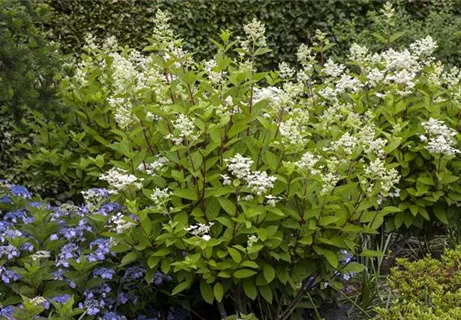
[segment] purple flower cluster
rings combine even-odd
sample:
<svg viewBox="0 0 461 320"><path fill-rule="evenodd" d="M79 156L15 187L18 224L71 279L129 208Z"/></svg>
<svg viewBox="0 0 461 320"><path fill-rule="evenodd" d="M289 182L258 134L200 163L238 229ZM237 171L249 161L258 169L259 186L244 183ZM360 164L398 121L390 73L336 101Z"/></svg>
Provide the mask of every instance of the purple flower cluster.
<svg viewBox="0 0 461 320"><path fill-rule="evenodd" d="M108 298L108 294L112 291L109 285L104 283L97 287L85 290L83 294L85 298L84 302L79 303L79 308L88 310L88 315L95 315L101 312L102 309L109 307L115 302Z"/></svg>
<svg viewBox="0 0 461 320"><path fill-rule="evenodd" d="M90 250L95 250L88 255L88 260L93 262L96 261L103 261L105 260L107 255L111 254L110 245L110 239L104 238L100 238L90 243Z"/></svg>
<svg viewBox="0 0 461 320"><path fill-rule="evenodd" d="M0 258L3 258L1 257L6 256L8 260L12 259L16 257L19 257L20 254L18 250L14 246L10 245L3 245L5 246L0 246Z"/></svg>
<svg viewBox="0 0 461 320"><path fill-rule="evenodd" d="M99 277L103 279L113 279L114 273L115 275L115 270L102 267L104 268L97 268L93 270L93 276L95 277Z"/></svg>
<svg viewBox="0 0 461 320"><path fill-rule="evenodd" d="M128 268L127 268L123 277L123 281L128 282L136 281L142 278L144 278L143 277L145 273L145 268L140 266L132 266Z"/></svg>
<svg viewBox="0 0 461 320"><path fill-rule="evenodd" d="M3 318L9 320L14 318L12 318L14 311L14 310L12 306L6 306L8 307L1 308L0 311L0 318L3 319Z"/></svg>
<svg viewBox="0 0 461 320"><path fill-rule="evenodd" d="M25 187L16 185L11 185L9 188L10 192L16 197L21 197L25 199L31 199L32 197L32 195Z"/></svg>
<svg viewBox="0 0 461 320"><path fill-rule="evenodd" d="M117 303L122 304L122 305L127 303L131 301L134 305L137 305L139 298L137 295L132 292L122 292L118 295L117 299Z"/></svg>
<svg viewBox="0 0 461 320"><path fill-rule="evenodd" d="M156 285L159 286L163 284L163 281L172 281L172 277L170 275L166 275L159 271L154 273L152 282Z"/></svg>
<svg viewBox="0 0 461 320"><path fill-rule="evenodd" d="M26 277L16 273L14 267L18 267L24 270L24 263L41 264L51 275L51 279L44 281L58 281L57 287L64 290L61 294L46 298L39 295L31 300L31 302L46 309L40 316L45 316L57 310L48 310L56 307L56 303L66 304L72 297L76 299L74 308L82 308L87 316L105 320L119 320L134 319L141 320L182 319L182 309L169 308L162 313L151 308L154 287L145 282L146 267L139 265L126 266L120 269L113 267L119 260L111 248L112 240L101 236L98 232L103 229L104 219L93 215L112 217L115 212L122 212L122 206L109 202L101 203L109 197L106 189L93 189L93 194L99 195L103 200L91 209L87 205L79 206L65 204L58 207L30 200L32 196L26 189L19 186L10 186L6 193L8 198L4 197L0 199L2 206L8 208L0 218L0 258L3 262L0 266L0 283L2 287L2 295L0 295L0 306L6 295L15 295L13 287L29 286L25 281ZM13 312L15 307L23 308L21 304L0 308L0 319L13 320ZM157 272L153 276L152 283L158 286L172 280L172 276ZM90 275L85 282L88 287L81 287L80 276L82 271ZM40 230L36 230L36 225L43 225ZM4 191L0 183L0 195ZM65 290L65 282L69 286ZM136 311L140 306L144 309ZM149 316L139 315L140 312ZM121 306L117 311L116 305ZM137 219L136 215L131 218Z"/></svg>
<svg viewBox="0 0 461 320"><path fill-rule="evenodd" d="M64 294L62 295L56 296L52 298L52 300L58 303L65 304L71 297L71 295L69 294Z"/></svg>
<svg viewBox="0 0 461 320"><path fill-rule="evenodd" d="M34 221L33 217L28 216L26 213L27 212L22 210L18 210L16 211L8 212L3 218L5 222L18 223L24 223L26 224L31 223Z"/></svg>
<svg viewBox="0 0 461 320"><path fill-rule="evenodd" d="M56 266L60 266L69 267L69 260L72 259L77 260L78 263L81 254L78 245L74 243L68 243L63 246L59 255L57 258Z"/></svg>
<svg viewBox="0 0 461 320"><path fill-rule="evenodd" d="M126 320L128 319L124 316L114 312L107 312L102 316L102 320Z"/></svg>
<svg viewBox="0 0 461 320"><path fill-rule="evenodd" d="M7 270L6 268L0 266L0 277L3 282L3 283L8 284L12 282L18 281L21 277L18 274L11 270Z"/></svg>

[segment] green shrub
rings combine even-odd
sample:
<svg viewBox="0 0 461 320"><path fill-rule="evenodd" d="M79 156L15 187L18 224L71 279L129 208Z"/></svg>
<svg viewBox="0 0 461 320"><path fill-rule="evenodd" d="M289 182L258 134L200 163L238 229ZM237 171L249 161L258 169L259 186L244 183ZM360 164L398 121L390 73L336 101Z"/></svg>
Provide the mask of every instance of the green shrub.
<svg viewBox="0 0 461 320"><path fill-rule="evenodd" d="M461 272L460 268L461 260L461 247L456 249L447 250L440 260L434 259L429 256L423 259L417 261L411 262L405 259L397 259L397 266L391 270L391 274L388 280L389 289L393 299L390 308L378 308L378 319L387 319L432 320L441 319L445 320L461 318Z"/></svg>
<svg viewBox="0 0 461 320"><path fill-rule="evenodd" d="M309 43L314 40L316 29L324 30L328 34L331 41L336 44L333 54L342 58L352 42L366 44L374 50L379 42L371 35L380 29L377 24L370 22L369 16L382 7L383 2L366 0L354 1L328 0L316 1L240 0L228 1L211 0L174 1L152 0L85 1L73 0L47 0L55 10L55 16L48 26L53 34L53 38L61 44L66 52L79 52L84 42L84 35L90 32L102 39L115 36L121 44L140 50L148 44L153 27L152 19L157 9L174 12L171 25L178 34L188 35L183 45L189 52L196 52L195 56L200 60L213 58L215 46L208 40L215 36L216 30L229 29L237 35L244 35L243 26L255 17L265 23L267 30L268 44L272 51L261 58L263 65L273 69L282 61L296 63L295 55L299 43ZM457 47L459 40L459 1L407 1L399 0L393 2L399 8L394 32L405 31L405 36L397 44L405 46L417 39L430 35L442 46L436 54L443 62L460 62Z"/></svg>
<svg viewBox="0 0 461 320"><path fill-rule="evenodd" d="M427 11L424 17L415 17L415 13L418 13L419 9L412 11L401 5L396 7L394 14L390 22L389 30L392 35L392 48L401 48L409 46L416 39L424 38L429 34L439 45L434 55L443 62L452 64L459 65L461 56L457 48L461 38L461 19L458 13L460 1L443 1L441 2L432 2L432 9ZM366 44L369 49L374 50L380 50L387 41L381 37L387 33L387 26L386 19L381 12L370 10L367 14L367 18L369 23L365 29L363 26L363 17L359 17L340 21L332 25L332 32L339 45L351 43L355 42L361 44ZM418 1L418 6L422 3ZM426 4L431 3L429 0Z"/></svg>
<svg viewBox="0 0 461 320"><path fill-rule="evenodd" d="M84 41L84 35L89 32L102 39L115 36L121 45L141 50L148 44L154 27L153 18L157 9L173 12L171 24L177 34L188 35L184 42L184 49L194 53L198 60L213 58L215 47L209 40L215 36L218 29L229 29L237 35L244 35L243 26L256 17L265 23L267 30L268 44L272 51L261 57L263 64L275 68L280 61L297 62L294 58L298 45L313 39L316 29L326 29L330 21L344 20L348 15L357 16L364 16L367 8L379 8L380 4L367 0L351 3L345 1L329 0L327 5L322 1L289 1L267 0L203 1L199 0L187 1L177 0L173 1L155 0L119 0L115 2L97 1L75 1L71 0L48 2L55 10L55 18L49 25L55 40L60 42L66 51L79 53Z"/></svg>
<svg viewBox="0 0 461 320"><path fill-rule="evenodd" d="M56 94L55 77L60 65L56 46L50 45L37 26L42 22L47 9L46 5L33 6L30 1L10 0L0 0L0 9L0 106L6 106L11 114L19 118L24 110L32 109L45 112L51 116L56 108L55 92Z"/></svg>
<svg viewBox="0 0 461 320"><path fill-rule="evenodd" d="M46 115L48 121L59 118L60 102L56 96L57 92L56 79L62 60L55 45L50 44L40 29L48 11L46 5L34 5L31 1L7 0L0 0L0 158L0 177L5 178L12 182L23 183L30 180L31 176L29 172L20 169L23 160L27 155L24 150L19 147L20 144L27 145L32 141L35 132L21 125L21 119L30 119L35 109ZM36 185L31 189L43 193L45 189L50 189L50 184L44 185Z"/></svg>
<svg viewBox="0 0 461 320"><path fill-rule="evenodd" d="M215 59L200 63L196 62L169 28L166 15L158 11L152 42L144 51L155 53L145 56L133 49L119 47L113 37L100 45L90 38L73 76L65 80L62 85L66 99L74 102L76 120L51 140L43 133L36 142L41 155L31 155L29 167L47 165L56 178L70 170L84 176L82 186L97 179L107 182L114 199L126 203L130 212L139 218L140 226L128 215L118 217L119 230L110 234L122 244L117 250L126 252L125 261L136 260L150 268L160 268L162 272L174 274L179 284L172 291L173 297L196 297L198 287L204 300L211 304L216 300L224 317L222 301L233 301L234 311L259 314L259 302L269 317L286 319L307 293L312 297L305 304L311 307L320 300L318 288L326 283L339 290L342 286L341 275L360 271L363 267L344 257L343 250L355 252L358 233L373 233L386 222L389 229L417 226L436 217L445 223L455 213L461 192L458 181L458 136L456 132L460 83L458 69L446 69L430 56L437 46L430 37L417 41L404 51L387 50L377 55L358 45L351 46L348 67L329 61L327 40L318 32L316 47L300 46L297 56L300 63L298 70L285 63L276 71L258 72L255 58L268 52L264 26L256 20L245 26L246 37L234 42L227 31L221 34ZM323 67L315 60L326 56ZM72 140L62 137L70 129ZM71 141L64 147L55 141ZM57 167L48 159L58 158ZM71 159L63 166L59 159ZM373 255L378 253L365 251L361 255Z"/></svg>

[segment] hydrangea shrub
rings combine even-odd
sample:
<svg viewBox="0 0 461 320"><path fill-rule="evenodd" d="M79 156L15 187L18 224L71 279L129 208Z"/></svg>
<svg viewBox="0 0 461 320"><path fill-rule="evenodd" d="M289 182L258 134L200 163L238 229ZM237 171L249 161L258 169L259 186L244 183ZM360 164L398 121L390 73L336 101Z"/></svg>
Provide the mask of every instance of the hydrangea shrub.
<svg viewBox="0 0 461 320"><path fill-rule="evenodd" d="M183 309L169 304L168 296L161 292L174 285L173 278L169 275L151 271L134 261L121 260L123 256L111 246L113 240L106 234L111 223L111 216L122 211L122 207L108 200L107 189L91 189L85 195L88 203L79 207L67 204L57 207L52 206L43 201L35 201L29 191L24 187L1 182L0 187L0 318L21 320L36 319L99 319L112 320L135 319L143 320L152 319L188 319L188 313Z"/></svg>

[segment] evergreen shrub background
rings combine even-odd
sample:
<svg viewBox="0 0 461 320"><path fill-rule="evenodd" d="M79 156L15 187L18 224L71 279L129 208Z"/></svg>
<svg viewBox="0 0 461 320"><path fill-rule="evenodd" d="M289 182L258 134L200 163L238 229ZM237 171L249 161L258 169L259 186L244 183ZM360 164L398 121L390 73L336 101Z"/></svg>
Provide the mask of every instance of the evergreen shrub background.
<svg viewBox="0 0 461 320"><path fill-rule="evenodd" d="M371 19L382 8L384 1L359 0L355 1L323 0L306 1L250 0L221 1L217 0L203 1L171 0L113 0L109 1L43 0L55 9L55 16L48 26L53 34L53 39L59 42L65 51L77 53L82 47L85 34L90 31L99 38L104 39L111 35L115 36L121 44L132 48L141 49L147 45L153 29L153 17L157 9L165 10L173 13L171 24L177 34L181 35L185 41L184 48L194 53L197 60L212 58L213 52L213 43L209 41L221 29L229 29L237 35L243 35L243 26L255 17L265 24L269 47L273 50L261 62L268 67L274 68L280 61L294 62L295 53L300 43L311 44L316 28L329 33L330 40L336 44L331 53L336 56L343 56L353 41L382 48L382 44L371 34L380 31L381 26ZM442 49L437 57L445 62L459 61L459 53L456 44L460 38L461 20L455 16L461 9L461 1L400 1L392 1L397 8L398 18L395 28L406 32L395 44L399 46L406 46L414 40L430 35L437 41Z"/></svg>

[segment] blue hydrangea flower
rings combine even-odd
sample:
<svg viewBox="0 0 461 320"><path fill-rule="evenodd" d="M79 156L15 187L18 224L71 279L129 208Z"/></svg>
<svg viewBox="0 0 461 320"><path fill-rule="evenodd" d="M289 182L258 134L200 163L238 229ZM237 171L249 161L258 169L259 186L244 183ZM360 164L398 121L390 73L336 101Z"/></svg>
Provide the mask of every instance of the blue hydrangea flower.
<svg viewBox="0 0 461 320"><path fill-rule="evenodd" d="M79 308L83 309L87 309L87 313L90 315L95 315L99 313L103 308L108 308L112 306L113 301L107 299L107 295L111 290L110 285L104 283L98 287L93 288L85 290L83 294L85 298L84 302L79 302Z"/></svg>
<svg viewBox="0 0 461 320"><path fill-rule="evenodd" d="M19 256L19 252L14 246L10 245L6 245L4 246L0 246L0 258L4 256L4 254L7 258L9 260Z"/></svg>
<svg viewBox="0 0 461 320"><path fill-rule="evenodd" d="M12 305L5 307L0 309L0 318L4 318L8 320L13 319L12 317L14 312L14 309Z"/></svg>
<svg viewBox="0 0 461 320"><path fill-rule="evenodd" d="M9 189L12 194L17 197L21 197L25 199L29 199L32 198L32 195L25 187L16 185L11 185Z"/></svg>
<svg viewBox="0 0 461 320"><path fill-rule="evenodd" d="M142 278L143 278L145 272L145 268L140 266L132 266L128 268L127 268L123 277L123 279L125 282L129 282L138 280Z"/></svg>
<svg viewBox="0 0 461 320"><path fill-rule="evenodd" d="M5 238L15 239L13 238L19 237L23 235L20 231L7 228L8 229L1 230L2 229L0 226L0 229L2 232L0 235L0 241L3 242L7 239Z"/></svg>
<svg viewBox="0 0 461 320"><path fill-rule="evenodd" d="M88 259L90 262L99 261L103 261L105 260L107 255L111 253L110 248L110 239L100 238L90 243L90 249L94 250L93 252L88 255Z"/></svg>
<svg viewBox="0 0 461 320"><path fill-rule="evenodd" d="M102 320L127 320L127 318L122 315L118 314L114 312L107 312L103 315Z"/></svg>
<svg viewBox="0 0 461 320"><path fill-rule="evenodd" d="M94 277L100 277L103 279L112 279L114 274L115 274L115 270L109 268L105 268L101 267L103 268L98 268L94 269L93 274Z"/></svg>
<svg viewBox="0 0 461 320"><path fill-rule="evenodd" d="M12 201L9 195L6 195L0 198L0 203L12 204Z"/></svg>
<svg viewBox="0 0 461 320"><path fill-rule="evenodd" d="M21 250L31 252L35 249L34 248L32 244L28 242L24 243L23 243L20 248Z"/></svg>
<svg viewBox="0 0 461 320"><path fill-rule="evenodd" d="M80 251L79 250L79 246L73 243L68 243L63 246L57 260L56 265L56 266L60 266L69 267L69 262L67 262L71 259L74 259L79 262Z"/></svg>
<svg viewBox="0 0 461 320"><path fill-rule="evenodd" d="M158 286L162 285L162 284L164 280L168 281L172 281L172 277L169 275L165 275L161 272L158 271L154 273L152 282L156 285Z"/></svg>
<svg viewBox="0 0 461 320"><path fill-rule="evenodd" d="M2 267L0 267L0 277L3 282L3 283L8 284L12 282L18 281L21 277L18 274L11 270L7 270L6 268Z"/></svg>
<svg viewBox="0 0 461 320"><path fill-rule="evenodd" d="M104 216L106 216L111 213L115 211L119 211L123 209L122 208L119 204L110 202L112 203L106 203L102 205L99 209L93 212L95 214L100 214Z"/></svg>
<svg viewBox="0 0 461 320"><path fill-rule="evenodd" d="M117 300L117 302L120 304L125 304L130 301L135 305L137 305L139 298L137 295L131 292L122 292L118 295Z"/></svg>
<svg viewBox="0 0 461 320"><path fill-rule="evenodd" d="M58 303L64 304L70 299L71 295L69 294L65 294L57 296L56 296L51 299Z"/></svg>
<svg viewBox="0 0 461 320"><path fill-rule="evenodd" d="M31 223L34 221L33 217L31 217L27 216L26 212L21 210L16 210L18 211L13 211L6 213L3 219L4 221L8 221L14 223L18 223L21 221L24 223Z"/></svg>

